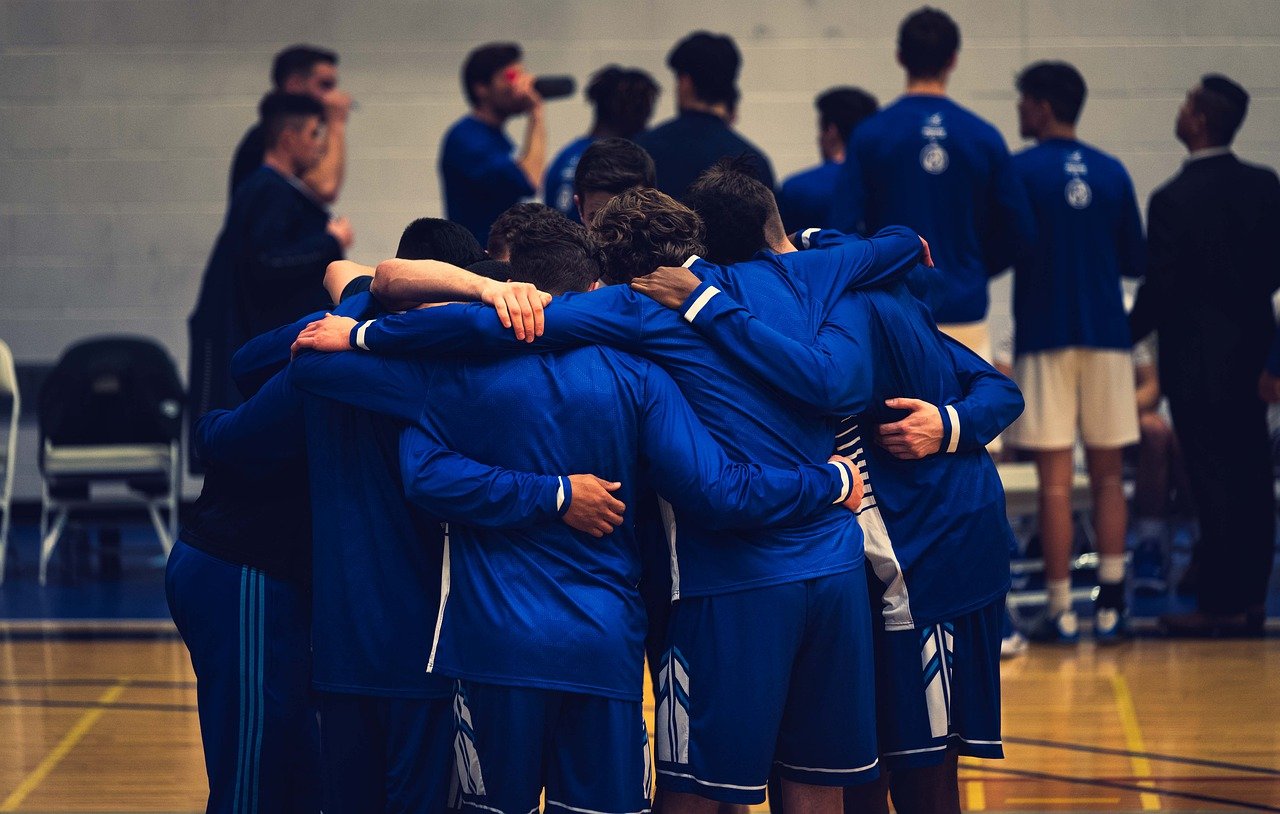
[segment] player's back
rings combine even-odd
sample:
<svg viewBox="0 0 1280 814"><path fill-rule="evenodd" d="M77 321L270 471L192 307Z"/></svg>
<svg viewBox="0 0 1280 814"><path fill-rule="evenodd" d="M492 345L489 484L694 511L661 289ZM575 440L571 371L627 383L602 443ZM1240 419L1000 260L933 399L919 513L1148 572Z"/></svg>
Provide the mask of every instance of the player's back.
<svg viewBox="0 0 1280 814"><path fill-rule="evenodd" d="M984 318L987 302L988 247L983 244L997 224L991 223L992 202L996 192L996 175L1008 158L1003 138L993 126L945 96L906 95L860 124L851 138L847 171L858 173L860 218L849 215L848 188L844 185L837 191L831 226L849 231L860 226L867 235L889 224L905 224L929 240L936 265L944 273L937 314L939 322L970 322Z"/></svg>
<svg viewBox="0 0 1280 814"><path fill-rule="evenodd" d="M929 624L981 607L1007 589L1010 532L1006 518L1003 488L994 464L985 450L947 452L947 437L940 453L918 460L901 460L871 441L874 425L898 420L904 413L884 407L885 400L904 396L924 400L945 409L965 398L965 388L953 358L953 348L977 364L986 364L936 330L928 309L902 283L853 293L832 316L866 323L874 367L870 410L846 425L844 439L861 439L853 458L867 458L866 496L860 516L866 538L867 558L883 582L896 568L906 579L886 592L884 616L889 627Z"/></svg>
<svg viewBox="0 0 1280 814"><path fill-rule="evenodd" d="M503 531L451 524L446 542L446 587L440 637L433 655L433 669L475 680L592 693L624 698L639 698L645 616L636 586L640 577L640 558L629 513L621 526L603 539L593 538L559 522ZM485 464L550 475L588 473L623 483L617 496L631 508L642 488L637 474L638 430L650 363L606 348L587 347L563 352L498 359L453 360L439 364L430 379L431 398L420 423L442 445Z"/></svg>
<svg viewBox="0 0 1280 814"><path fill-rule="evenodd" d="M1013 156L1013 168L1026 189L1041 238L1031 259L1016 266L1014 297L1018 354L1070 346L1110 348L1128 348L1130 344L1120 285L1120 276L1141 276L1144 257L1144 241L1133 185L1123 166L1114 158L1080 141L1054 138Z"/></svg>

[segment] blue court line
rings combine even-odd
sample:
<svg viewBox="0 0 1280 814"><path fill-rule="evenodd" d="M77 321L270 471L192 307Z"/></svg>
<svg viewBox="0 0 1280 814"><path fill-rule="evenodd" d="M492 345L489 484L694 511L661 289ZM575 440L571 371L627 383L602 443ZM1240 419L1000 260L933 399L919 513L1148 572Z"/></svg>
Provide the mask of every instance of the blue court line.
<svg viewBox="0 0 1280 814"><path fill-rule="evenodd" d="M1006 744L1013 744L1052 748L1089 753L1144 758L1151 760L1256 773L1280 778L1280 770L1264 767L1200 758L1177 756L1147 752L1138 752L1115 748L1063 742L1006 736L1003 739Z"/></svg>
<svg viewBox="0 0 1280 814"><path fill-rule="evenodd" d="M1280 812L1280 807L1193 792L1174 790L1147 784L1142 785L1098 778L1077 777L1034 771L992 767L986 764L961 763L959 769L980 771L984 774L994 774L1031 779L1048 780L1073 784L1164 795L1202 802L1224 805L1250 810L1270 812Z"/></svg>

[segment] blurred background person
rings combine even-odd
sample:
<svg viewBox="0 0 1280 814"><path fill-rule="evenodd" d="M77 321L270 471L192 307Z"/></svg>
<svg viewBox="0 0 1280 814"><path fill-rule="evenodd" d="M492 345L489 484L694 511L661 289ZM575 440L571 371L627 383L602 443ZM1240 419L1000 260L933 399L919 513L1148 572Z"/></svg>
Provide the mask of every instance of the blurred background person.
<svg viewBox="0 0 1280 814"><path fill-rule="evenodd" d="M352 105L351 97L338 88L337 54L332 51L307 45L295 45L281 51L274 58L271 72L273 91L309 95L325 105L326 145L323 158L300 178L324 204L331 204L337 199L344 179L346 152L346 125ZM233 194L238 184L263 163L266 147L264 134L260 124L255 124L244 136L236 150L231 170L229 196Z"/></svg>
<svg viewBox="0 0 1280 814"><path fill-rule="evenodd" d="M818 116L818 146L822 164L793 174L782 183L777 202L788 234L805 228L825 226L836 189L840 165L844 162L846 146L854 129L858 123L880 110L876 98L862 89L854 87L836 87L823 92L815 100Z"/></svg>
<svg viewBox="0 0 1280 814"><path fill-rule="evenodd" d="M656 172L652 159L644 149L626 138L606 138L591 144L584 152L575 169L573 202L581 221L590 227L597 212L611 199L622 192L638 187L652 188L655 184Z"/></svg>
<svg viewBox="0 0 1280 814"><path fill-rule="evenodd" d="M579 224L582 218L574 199L575 191L574 179L577 165L584 151L596 140L615 137L630 139L642 132L648 125L660 89L651 75L642 70L609 64L593 75L584 93L594 108L594 123L589 133L566 146L552 162L547 172L544 187L544 202Z"/></svg>
<svg viewBox="0 0 1280 814"><path fill-rule="evenodd" d="M534 88L535 77L523 68L521 46L513 43L488 43L471 51L462 67L462 87L472 111L453 125L442 140L439 163L447 219L467 227L482 245L486 242L491 224L501 212L537 192L545 167L547 150L542 98ZM523 144L518 156L503 129L508 119L525 114L527 123Z"/></svg>
<svg viewBox="0 0 1280 814"><path fill-rule="evenodd" d="M1162 625L1172 635L1263 636L1264 604L1275 547L1274 469L1269 444L1265 404L1257 388L1276 326L1271 297L1280 281L1273 243L1280 230L1280 181L1271 169L1243 164L1229 148L1247 112L1249 96L1241 86L1223 75L1207 75L1188 92L1176 118L1175 133L1190 153L1180 172L1152 195L1148 213L1148 268L1129 320L1135 341L1158 330L1160 384L1169 401L1175 431L1185 456L1201 531L1195 552L1197 611L1161 617Z"/></svg>
<svg viewBox="0 0 1280 814"><path fill-rule="evenodd" d="M737 80L741 64L740 52L729 36L697 31L682 39L668 55L667 65L675 73L677 116L637 137L636 141L653 157L657 172L657 189L679 199L701 173L721 158L745 154L750 157L754 175L772 190L776 184L771 164L762 151L732 129L740 97Z"/></svg>
<svg viewBox="0 0 1280 814"><path fill-rule="evenodd" d="M1073 538L1071 495L1077 435L1083 440L1089 472L1100 584L1093 631L1096 642L1111 642L1124 634L1126 505L1122 481L1123 449L1140 440L1131 348L1120 277L1141 277L1146 256L1141 221L1132 181L1120 161L1077 139L1076 126L1088 90L1076 68L1064 62L1039 62L1026 67L1017 79L1020 135L1035 139L1037 145L1014 156L1011 164L1030 201L1038 240L1034 251L1016 264L1014 277L1015 377L1025 397L1027 409L1005 434L1008 443L1034 452L1039 481L1039 517L1049 610L1032 637L1064 643L1077 642L1080 627L1072 605L1069 567Z"/></svg>

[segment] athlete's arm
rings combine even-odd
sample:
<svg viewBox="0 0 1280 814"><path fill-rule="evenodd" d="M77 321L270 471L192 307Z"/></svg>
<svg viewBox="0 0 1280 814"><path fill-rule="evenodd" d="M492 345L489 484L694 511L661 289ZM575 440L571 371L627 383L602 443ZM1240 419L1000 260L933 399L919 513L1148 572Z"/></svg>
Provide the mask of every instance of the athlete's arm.
<svg viewBox="0 0 1280 814"><path fill-rule="evenodd" d="M809 464L786 470L752 464L733 463L701 424L671 378L656 365L648 364L639 429L640 466L648 473L657 492L677 508L694 513L707 528L731 528L772 525L803 520L837 503L853 509L861 499L861 480L852 462L842 457L826 464Z"/></svg>
<svg viewBox="0 0 1280 814"><path fill-rule="evenodd" d="M837 301L812 344L792 339L774 330L711 284L700 281L676 310L720 352L742 364L767 384L826 414L851 415L865 410L871 387L871 360L859 337L866 320L865 312L849 294ZM672 275L687 274L690 280L696 280L688 269L660 269Z"/></svg>
<svg viewBox="0 0 1280 814"><path fill-rule="evenodd" d="M942 339L951 356L960 386L964 395L960 400L942 406L939 410L944 432L941 452L947 453L973 451L983 448L1008 427L1023 411L1025 405L1023 397L1017 385L960 342L944 335Z"/></svg>
<svg viewBox="0 0 1280 814"><path fill-rule="evenodd" d="M371 276L375 273L373 268L347 260L336 260L327 266L323 282L324 287L329 296L331 301L335 304L342 302L344 293L350 284L361 277Z"/></svg>
<svg viewBox="0 0 1280 814"><path fill-rule="evenodd" d="M1180 238L1177 212L1165 194L1159 191L1152 195L1149 207L1147 223L1147 263L1144 277L1135 297L1134 305L1129 315L1131 339L1136 344L1156 329L1158 314L1163 310L1164 286L1173 268L1177 266Z"/></svg>
<svg viewBox="0 0 1280 814"><path fill-rule="evenodd" d="M300 353L288 367L289 381L300 390L345 404L405 421L412 421L418 417L426 401L428 389L426 370L421 362L409 359L392 358L354 352L326 353Z"/></svg>
<svg viewBox="0 0 1280 814"><path fill-rule="evenodd" d="M407 497L417 506L446 521L487 528L520 528L560 519L575 529L599 537L611 532L621 522L625 504L608 494L621 486L589 475L557 476L539 475L484 465L445 447L427 422L418 422L403 431L400 446L402 476Z"/></svg>
<svg viewBox="0 0 1280 814"><path fill-rule="evenodd" d="M233 410L214 410L201 417L196 426L195 439L195 454L206 464L252 471L256 474L303 454L305 449L301 394L288 382L286 373L282 371L272 377L249 399Z"/></svg>
<svg viewBox="0 0 1280 814"><path fill-rule="evenodd" d="M403 309L422 303L450 302L454 301L483 302L495 308L504 327L513 328L518 339L531 341L542 333L544 307L551 299L551 295L540 291L533 284L514 282L498 282L444 262L433 260L410 260L395 258L378 263L371 290L377 298L392 307Z"/></svg>
<svg viewBox="0 0 1280 814"><path fill-rule="evenodd" d="M1037 229L1026 187L1018 177L1002 139L997 135L999 145L992 145L995 155L994 176L989 197L989 226L983 238L982 250L989 276L995 276L1033 253L1037 236Z"/></svg>
<svg viewBox="0 0 1280 814"><path fill-rule="evenodd" d="M868 239L831 230L810 230L800 233L801 246L822 252L798 257L789 267L791 274L802 279L811 297L830 306L846 290L882 285L903 276L921 262L931 263L925 240L912 230L901 226L887 226Z"/></svg>
<svg viewBox="0 0 1280 814"><path fill-rule="evenodd" d="M253 260L249 285L268 280L281 281L296 279L320 279L328 262L342 255L342 247L334 236L327 231L317 231L292 240L281 237L292 232L288 222L292 208L285 196L297 194L272 191L270 197L260 202L250 223L249 238L250 255Z"/></svg>
<svg viewBox="0 0 1280 814"><path fill-rule="evenodd" d="M1121 222L1117 239L1119 249L1120 269L1122 276L1136 279L1144 276L1146 267L1146 244L1136 196L1131 180L1125 172L1124 177L1126 191Z"/></svg>
<svg viewBox="0 0 1280 814"><path fill-rule="evenodd" d="M293 322L262 334L248 341L233 355L230 366L231 375L242 390L251 390L284 368L289 361L291 353L291 345L300 331L312 322L325 318L327 312L315 312ZM373 309L373 299L365 294L349 298L333 309L332 313L341 316L363 316Z"/></svg>

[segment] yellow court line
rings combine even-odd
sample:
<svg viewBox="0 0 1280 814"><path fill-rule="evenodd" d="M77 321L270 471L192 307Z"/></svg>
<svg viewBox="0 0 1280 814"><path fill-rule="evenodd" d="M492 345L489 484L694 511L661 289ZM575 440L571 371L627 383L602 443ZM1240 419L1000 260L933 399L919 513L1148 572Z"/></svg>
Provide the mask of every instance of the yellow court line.
<svg viewBox="0 0 1280 814"><path fill-rule="evenodd" d="M1069 804L1084 803L1107 804L1118 804L1122 798L1080 797L1008 797L1004 802L1014 804Z"/></svg>
<svg viewBox="0 0 1280 814"><path fill-rule="evenodd" d="M1121 674L1117 673L1110 676L1112 686L1118 711L1128 750L1132 752L1146 752L1135 708L1127 682ZM1146 757L1130 756L1131 764L1135 777L1140 778L1137 785L1153 787L1151 763ZM1152 792L1141 792L1140 798L1143 811L1158 811L1162 808L1160 797Z"/></svg>
<svg viewBox="0 0 1280 814"><path fill-rule="evenodd" d="M982 811L986 810L986 803L984 782L975 778L974 780L965 780L966 802L966 809L970 811Z"/></svg>
<svg viewBox="0 0 1280 814"><path fill-rule="evenodd" d="M0 812L15 812L23 802L46 778L92 728L107 710L101 706L85 712L67 733L40 763L0 805ZM117 701L129 683L127 679L122 679L102 694L96 701L101 705L108 705Z"/></svg>

